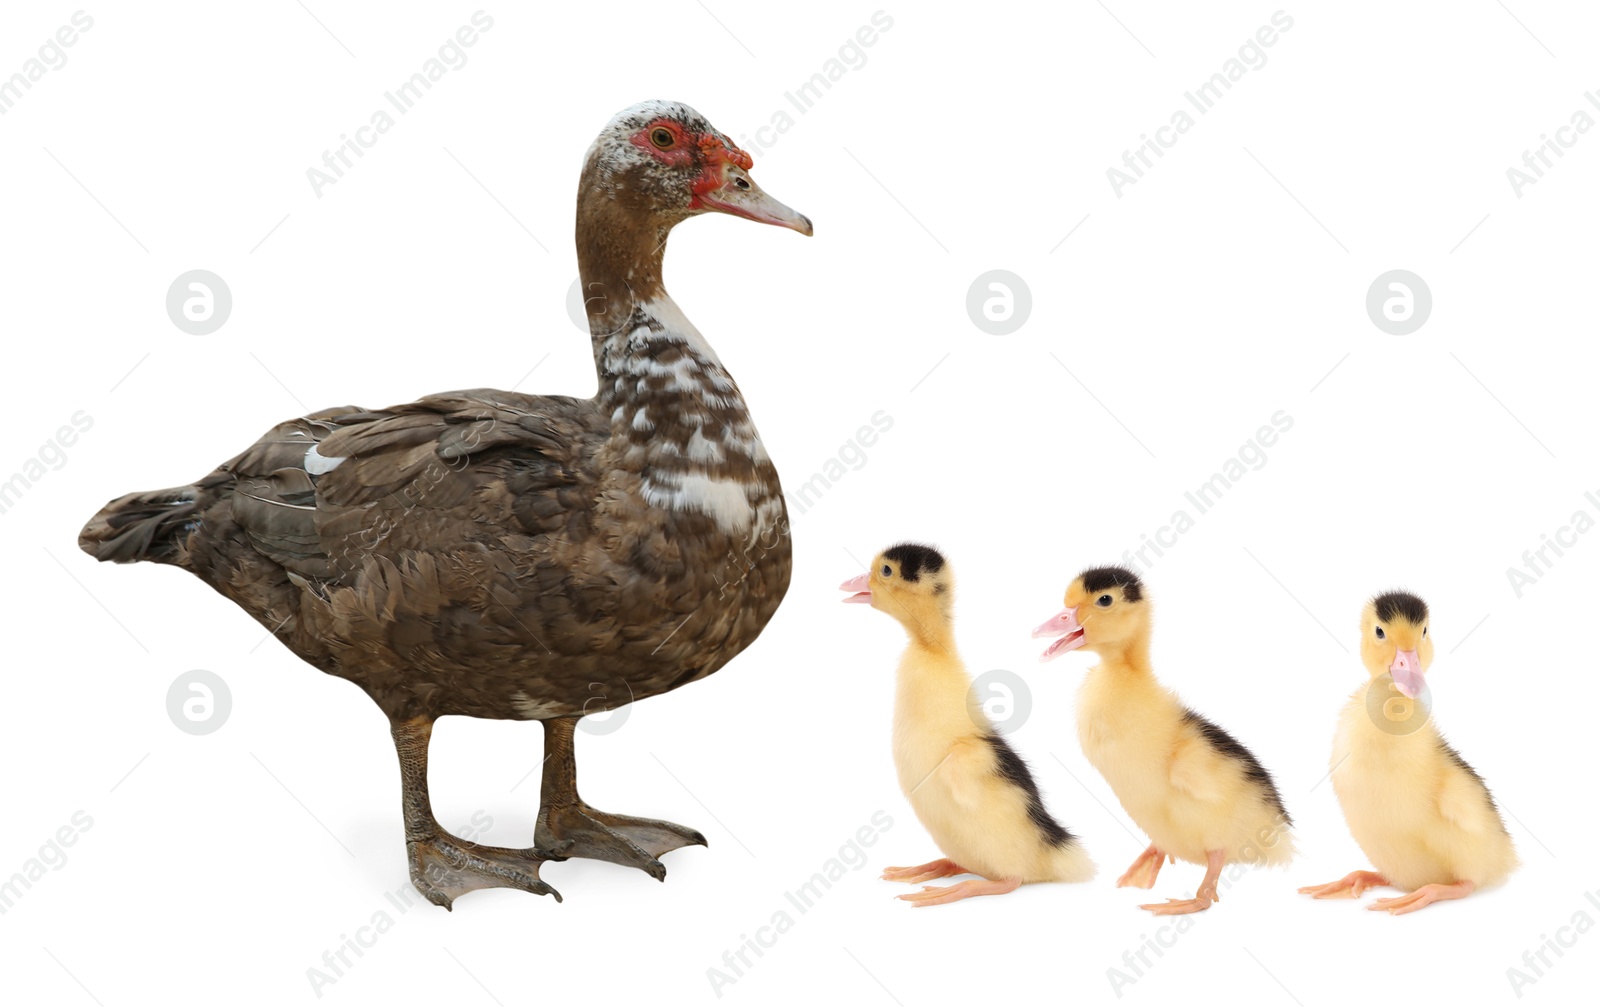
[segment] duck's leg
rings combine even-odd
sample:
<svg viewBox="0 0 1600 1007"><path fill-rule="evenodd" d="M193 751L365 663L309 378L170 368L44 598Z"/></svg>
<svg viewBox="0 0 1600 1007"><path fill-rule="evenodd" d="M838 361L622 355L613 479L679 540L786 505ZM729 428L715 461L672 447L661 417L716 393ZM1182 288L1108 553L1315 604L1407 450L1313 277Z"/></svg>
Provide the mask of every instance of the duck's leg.
<svg viewBox="0 0 1600 1007"><path fill-rule="evenodd" d="M391 728L401 767L404 823L411 883L431 902L451 910L453 900L466 892L489 887L507 887L562 898L551 886L539 879L539 864L552 858L538 849L518 850L485 846L455 837L440 826L431 811L427 779L427 756L433 721L429 719L392 722Z"/></svg>
<svg viewBox="0 0 1600 1007"><path fill-rule="evenodd" d="M1129 886L1146 889L1152 888L1163 865L1164 854L1153 842L1117 881L1117 887Z"/></svg>
<svg viewBox="0 0 1600 1007"><path fill-rule="evenodd" d="M1377 911L1387 911L1392 915L1407 914L1421 909L1437 901L1451 900L1465 898L1475 890L1476 884L1470 881L1462 881L1451 884L1427 884L1403 896L1378 899L1366 908Z"/></svg>
<svg viewBox="0 0 1600 1007"><path fill-rule="evenodd" d="M1337 898L1357 898L1368 888L1389 886L1387 879L1381 874L1369 871L1359 870L1350 873L1341 880L1321 885L1304 886L1297 890L1302 894L1308 894L1318 899Z"/></svg>
<svg viewBox="0 0 1600 1007"><path fill-rule="evenodd" d="M1140 908L1150 911L1156 915L1177 915L1198 912L1207 909L1215 902L1221 901L1216 887L1224 861L1224 850L1209 850L1207 854L1207 870L1201 885L1192 899L1181 900L1169 898L1166 903L1141 905Z"/></svg>
<svg viewBox="0 0 1600 1007"><path fill-rule="evenodd" d="M667 871L658 858L672 850L689 845L708 845L700 832L671 822L606 813L597 810L583 802L577 791L574 746L574 730L578 717L544 720L545 752L541 788L541 802L534 842L557 855L553 858L584 857L638 868L662 881Z"/></svg>

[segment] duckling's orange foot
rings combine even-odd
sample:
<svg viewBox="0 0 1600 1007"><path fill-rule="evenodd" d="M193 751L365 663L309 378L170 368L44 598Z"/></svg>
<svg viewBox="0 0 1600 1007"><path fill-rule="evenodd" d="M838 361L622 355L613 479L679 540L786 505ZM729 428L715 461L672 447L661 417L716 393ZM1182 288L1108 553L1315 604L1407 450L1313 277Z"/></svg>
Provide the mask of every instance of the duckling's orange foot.
<svg viewBox="0 0 1600 1007"><path fill-rule="evenodd" d="M925 864L909 867L887 867L880 876L882 880L918 883L972 872L947 859L939 859Z"/></svg>
<svg viewBox="0 0 1600 1007"><path fill-rule="evenodd" d="M1158 916L1190 914L1207 910L1216 899L1207 897L1203 894L1191 899L1168 899L1165 903L1140 905L1139 908L1149 911Z"/></svg>
<svg viewBox="0 0 1600 1007"><path fill-rule="evenodd" d="M1342 879L1328 884L1307 886L1298 889L1298 893L1311 895L1315 899L1341 898L1357 898L1368 889L1376 887L1385 887L1390 884L1383 875L1375 872L1358 870L1352 872Z"/></svg>
<svg viewBox="0 0 1600 1007"><path fill-rule="evenodd" d="M1148 889L1154 886L1166 855L1153 844L1141 854L1124 874L1117 880L1117 887L1132 887Z"/></svg>
<svg viewBox="0 0 1600 1007"><path fill-rule="evenodd" d="M551 851L555 860L577 857L601 860L640 869L659 880L665 880L666 869L659 859L665 853L689 845L708 845L704 836L696 830L669 822L602 812L580 803L541 809L534 839L540 847Z"/></svg>
<svg viewBox="0 0 1600 1007"><path fill-rule="evenodd" d="M901 900L910 902L915 907L921 907L941 905L972 897L1010 893L1020 886L1021 880L1015 878L998 880L969 880L945 887L926 886L919 892L896 896Z"/></svg>
<svg viewBox="0 0 1600 1007"><path fill-rule="evenodd" d="M541 895L552 895L559 903L562 899L558 892L538 877L540 864L554 858L539 849L520 850L479 845L440 832L427 838L406 841L411 882L430 902L450 910L455 899L468 892L484 888L509 887Z"/></svg>
<svg viewBox="0 0 1600 1007"><path fill-rule="evenodd" d="M1467 881L1447 885L1439 884L1425 885L1403 896L1378 899L1366 908L1375 911L1386 911L1393 915L1401 915L1419 910L1435 902L1465 898L1475 889L1475 883Z"/></svg>

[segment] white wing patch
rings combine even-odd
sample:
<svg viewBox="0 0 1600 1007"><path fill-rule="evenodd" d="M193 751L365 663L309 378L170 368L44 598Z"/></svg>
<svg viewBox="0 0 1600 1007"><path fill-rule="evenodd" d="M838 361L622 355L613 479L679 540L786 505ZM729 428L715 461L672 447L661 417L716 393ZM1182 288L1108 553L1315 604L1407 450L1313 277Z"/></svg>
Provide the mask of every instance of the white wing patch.
<svg viewBox="0 0 1600 1007"><path fill-rule="evenodd" d="M332 471L345 461L345 457L325 457L318 452L317 445L313 444L306 452L304 463L304 468L307 473L313 475L320 475Z"/></svg>

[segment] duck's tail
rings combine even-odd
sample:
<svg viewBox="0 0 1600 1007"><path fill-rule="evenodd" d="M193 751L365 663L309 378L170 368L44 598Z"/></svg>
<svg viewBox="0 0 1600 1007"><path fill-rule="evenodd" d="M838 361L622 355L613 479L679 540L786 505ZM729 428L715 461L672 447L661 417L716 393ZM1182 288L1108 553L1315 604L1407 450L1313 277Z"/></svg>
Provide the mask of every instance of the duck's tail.
<svg viewBox="0 0 1600 1007"><path fill-rule="evenodd" d="M78 539L79 548L100 561L123 562L147 561L181 565L189 533L200 526L204 511L218 499L219 480L214 476L195 484L159 490L129 494L108 503L85 525Z"/></svg>

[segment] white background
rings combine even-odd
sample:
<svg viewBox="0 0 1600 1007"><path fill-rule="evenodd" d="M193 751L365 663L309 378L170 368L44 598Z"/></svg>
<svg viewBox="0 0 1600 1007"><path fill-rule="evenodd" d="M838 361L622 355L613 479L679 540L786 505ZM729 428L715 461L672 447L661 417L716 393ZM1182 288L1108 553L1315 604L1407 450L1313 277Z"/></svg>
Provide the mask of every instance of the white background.
<svg viewBox="0 0 1600 1007"><path fill-rule="evenodd" d="M1278 409L1294 428L1148 572L1158 674L1254 749L1280 782L1304 853L1289 871L1242 878L1119 997L1152 1004L1190 996L1266 1004L1517 999L1506 970L1593 904L1595 665L1589 641L1600 536L1586 535L1518 598L1505 571L1595 503L1593 237L1600 131L1588 133L1519 198L1505 172L1586 103L1600 22L1581 6L1516 0L1403 10L1382 3L1287 9L1294 26L1139 182L1116 195L1105 173L1271 19L1275 5L1003 4L944 15L898 6L867 56L769 147L747 142L762 186L815 220L815 239L717 216L682 226L669 249L668 286L738 377L790 491L820 470L879 409L894 425L811 509L794 515L795 573L787 602L758 642L713 680L640 704L613 734L579 736L583 792L596 806L699 826L711 844L670 854L666 884L611 864L571 861L544 869L567 902L496 890L399 914L384 893L406 890L396 762L383 717L359 691L302 665L211 589L173 568L97 566L74 547L78 527L109 497L192 481L287 416L347 402L377 407L460 386L592 394L589 342L567 317L573 200L581 154L614 111L648 97L688 101L734 138L750 137L872 17L876 5L692 2L487 8L495 26L341 181L316 196L305 175L476 11L476 5L127 3L87 9L95 24L0 120L6 393L0 471L19 471L78 409L94 424L1 518L7 587L0 878L20 869L80 809L94 824L0 920L0 967L10 1002L316 1003L307 971L384 909L394 925L319 997L329 1003L715 1002L708 970L784 908L795 923L721 995L727 1003L1116 1002L1110 970L1164 925L1133 908L1149 894L1111 886L1143 844L1076 746L1073 701L1086 656L1039 666L1028 630L1055 610L1073 573L1140 545ZM1034 712L1012 740L1033 765L1052 811L1083 837L1102 870L1097 881L913 911L877 871L938 856L896 788L887 741L900 629L878 612L839 606L836 588L878 549L908 536L938 543L959 575L958 636L971 668L1026 675ZM1323 778L1337 708L1363 679L1354 627L1364 597L1395 585L1421 593L1434 610L1436 717L1501 799L1525 865L1505 887L1399 919L1294 893L1366 865ZM447 826L487 813L489 843L525 846L533 829L541 735L535 724L448 719L435 733L432 796ZM163 310L168 284L195 267L215 271L232 287L233 316L209 337L180 333ZM967 287L989 269L1010 269L1032 288L1033 315L1014 335L986 335L967 318ZM1386 336L1366 316L1367 286L1396 267L1426 279L1434 313L1414 335ZM234 712L217 733L190 737L167 719L168 685L200 667L229 683ZM33 1L0 11L0 76L15 73L77 8ZM1553 1005L1594 997L1600 934L1584 934L1521 998ZM808 914L784 900L881 809L894 823ZM1200 868L1166 867L1154 895L1190 892Z"/></svg>

